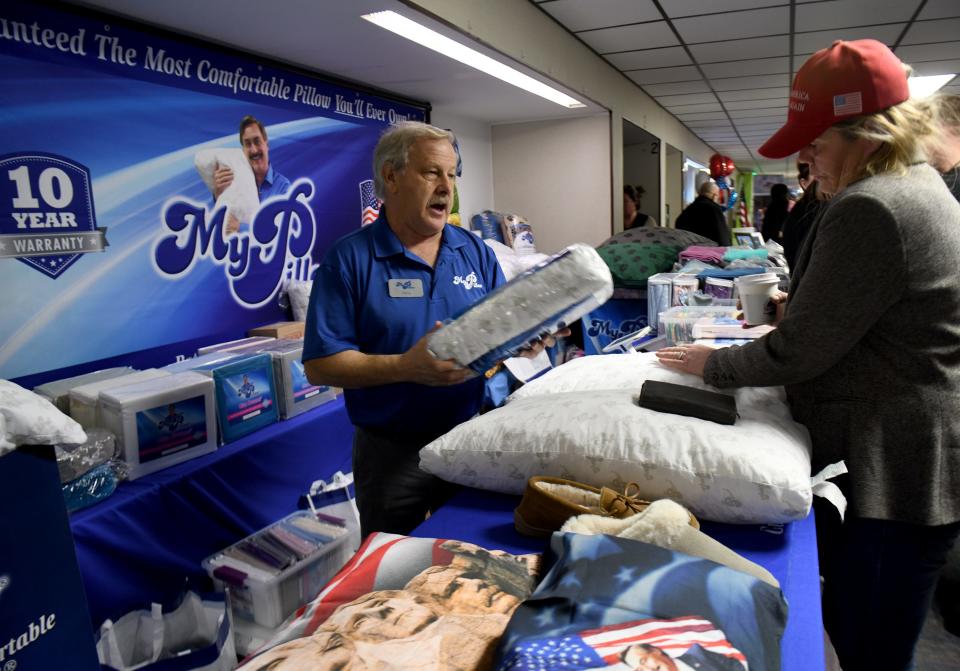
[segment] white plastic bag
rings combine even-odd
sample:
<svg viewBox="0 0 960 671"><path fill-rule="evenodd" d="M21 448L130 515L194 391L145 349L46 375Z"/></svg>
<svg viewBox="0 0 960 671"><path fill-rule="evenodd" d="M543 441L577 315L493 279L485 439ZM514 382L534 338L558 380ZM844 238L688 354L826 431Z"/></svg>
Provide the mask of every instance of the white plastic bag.
<svg viewBox="0 0 960 671"><path fill-rule="evenodd" d="M345 474L338 470L329 480L318 480L313 482L306 497L310 509L319 516L330 516L343 521L346 525L350 536L347 542L354 553L358 549L361 541L359 515L355 499L355 492L353 486L354 480L352 472Z"/></svg>
<svg viewBox="0 0 960 671"><path fill-rule="evenodd" d="M99 661L105 668L117 671L149 671L155 663L162 662L163 671L231 671L237 667L237 656L234 642L231 618L223 595L210 595L202 599L195 592L189 592L173 612L163 614L160 604L153 604L150 611L141 610L126 614L115 623L108 619L101 626L97 642Z"/></svg>

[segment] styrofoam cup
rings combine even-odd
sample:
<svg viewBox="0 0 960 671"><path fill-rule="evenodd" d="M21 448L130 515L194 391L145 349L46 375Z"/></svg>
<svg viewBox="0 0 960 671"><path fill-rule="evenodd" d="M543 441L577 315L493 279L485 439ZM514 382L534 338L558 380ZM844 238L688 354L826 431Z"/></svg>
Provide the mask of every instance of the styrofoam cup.
<svg viewBox="0 0 960 671"><path fill-rule="evenodd" d="M768 305L772 296L777 292L779 281L775 276L762 280L753 280L745 282L738 281L738 286L740 301L744 316L745 323L749 325L756 325L770 323L774 320L775 311L768 311Z"/></svg>

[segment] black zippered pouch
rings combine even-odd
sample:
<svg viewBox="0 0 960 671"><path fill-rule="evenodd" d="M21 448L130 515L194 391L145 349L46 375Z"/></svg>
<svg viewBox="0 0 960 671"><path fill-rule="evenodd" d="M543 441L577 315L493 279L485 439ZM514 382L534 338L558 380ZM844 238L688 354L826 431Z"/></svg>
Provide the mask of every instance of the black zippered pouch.
<svg viewBox="0 0 960 671"><path fill-rule="evenodd" d="M637 401L639 406L656 411L703 419L726 425L733 425L738 417L735 399L729 395L671 383L648 380L643 385Z"/></svg>

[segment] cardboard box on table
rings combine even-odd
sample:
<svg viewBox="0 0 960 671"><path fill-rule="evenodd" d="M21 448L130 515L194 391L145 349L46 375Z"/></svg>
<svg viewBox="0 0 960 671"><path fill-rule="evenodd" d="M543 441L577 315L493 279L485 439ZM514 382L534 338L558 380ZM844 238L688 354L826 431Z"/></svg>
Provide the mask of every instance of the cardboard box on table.
<svg viewBox="0 0 960 671"><path fill-rule="evenodd" d="M99 667L88 609L69 526L53 446L26 446L0 457L0 554L0 669L7 671L45 671L49 670L96 671Z"/></svg>
<svg viewBox="0 0 960 671"><path fill-rule="evenodd" d="M260 336L264 336L279 339L303 339L305 331L305 322L301 321L284 321L258 327L250 330L246 333L249 337Z"/></svg>

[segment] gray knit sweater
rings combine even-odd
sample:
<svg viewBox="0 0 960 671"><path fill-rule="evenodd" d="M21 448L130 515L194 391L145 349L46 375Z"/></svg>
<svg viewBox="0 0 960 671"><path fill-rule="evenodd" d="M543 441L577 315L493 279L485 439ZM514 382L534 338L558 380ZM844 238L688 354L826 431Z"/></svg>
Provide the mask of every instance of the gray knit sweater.
<svg viewBox="0 0 960 671"><path fill-rule="evenodd" d="M794 272L786 315L777 329L751 345L715 351L708 359L703 378L717 387L785 385L794 417L812 433L814 469L844 458L850 473L850 514L936 526L960 520L960 206L931 167L917 164L904 175L878 175L855 183L834 198L803 244Z"/></svg>

